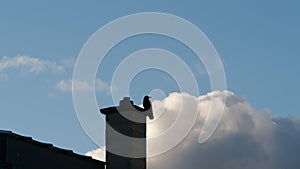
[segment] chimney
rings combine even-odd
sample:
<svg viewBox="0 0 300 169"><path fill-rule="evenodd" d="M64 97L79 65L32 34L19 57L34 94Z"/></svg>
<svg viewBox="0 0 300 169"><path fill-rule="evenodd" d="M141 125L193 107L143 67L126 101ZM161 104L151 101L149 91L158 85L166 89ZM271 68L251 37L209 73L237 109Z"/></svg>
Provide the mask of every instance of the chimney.
<svg viewBox="0 0 300 169"><path fill-rule="evenodd" d="M107 164L106 169L146 169L146 154L147 156L146 147L146 117L153 118L152 108L145 110L141 107L137 106L131 101L129 97L125 97L120 101L119 106L100 109L100 112L106 116L106 162ZM125 139L127 140L121 139L119 134L134 139ZM122 152L126 152L126 154L130 154L127 157L120 154L118 151ZM135 141L135 138L138 138L138 141Z"/></svg>

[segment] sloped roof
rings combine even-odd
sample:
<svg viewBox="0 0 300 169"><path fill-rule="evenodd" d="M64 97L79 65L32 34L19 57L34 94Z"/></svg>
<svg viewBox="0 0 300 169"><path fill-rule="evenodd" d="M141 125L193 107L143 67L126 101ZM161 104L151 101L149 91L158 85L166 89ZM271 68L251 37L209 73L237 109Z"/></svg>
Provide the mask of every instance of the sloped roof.
<svg viewBox="0 0 300 169"><path fill-rule="evenodd" d="M44 143L34 140L30 137L24 136L14 133L10 131L0 130L0 136L7 136L12 137L16 139L31 143L41 147L46 148L50 150L56 151L67 155L73 156L79 158L83 160L86 160L101 164L105 164L105 162L94 159L92 157L78 154L73 152L72 150L68 150L60 148L53 146L53 144L48 143Z"/></svg>

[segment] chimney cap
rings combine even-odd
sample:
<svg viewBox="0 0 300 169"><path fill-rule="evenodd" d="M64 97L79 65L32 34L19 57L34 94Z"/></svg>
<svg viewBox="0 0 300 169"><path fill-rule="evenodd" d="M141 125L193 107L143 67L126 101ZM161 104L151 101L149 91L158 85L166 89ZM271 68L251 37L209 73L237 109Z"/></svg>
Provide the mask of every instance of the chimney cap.
<svg viewBox="0 0 300 169"><path fill-rule="evenodd" d="M100 112L105 115L107 115L113 113L119 113L119 111L133 111L138 113L143 114L146 116L149 116L150 119L153 119L153 116L152 109L148 110L144 110L144 109L136 105L134 105L133 101L130 100L130 97L125 97L121 100L120 101L119 106L117 106L105 108L100 109Z"/></svg>

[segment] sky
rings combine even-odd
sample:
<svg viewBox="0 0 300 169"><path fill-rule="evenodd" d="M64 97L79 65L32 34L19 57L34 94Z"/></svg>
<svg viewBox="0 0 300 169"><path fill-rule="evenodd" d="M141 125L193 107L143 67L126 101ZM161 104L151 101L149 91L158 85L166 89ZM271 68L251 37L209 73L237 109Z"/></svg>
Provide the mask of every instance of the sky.
<svg viewBox="0 0 300 169"><path fill-rule="evenodd" d="M104 25L120 17L140 12L156 12L169 13L185 19L192 23L204 32L216 49L222 61L226 75L227 89L235 95L246 99L256 111L265 110L269 112L271 117L286 118L299 117L298 102L300 81L297 75L300 71L298 64L300 51L298 46L300 37L299 10L299 2L291 0L287 1L260 1L256 0L247 2L229 0L221 2L213 1L117 1L30 1L0 1L0 130L9 130L24 135L31 136L36 140L52 143L59 147L70 149L82 154L98 147L87 135L81 127L74 110L71 90L70 86L75 62L82 48L91 35ZM98 69L96 85L97 101L101 108L113 105L110 95L110 85L112 75L117 66L126 56L135 51L146 48L160 48L171 51L179 56L188 65L195 75L200 91L200 96L211 92L209 79L202 62L198 60L194 53L181 43L170 38L156 35L142 35L130 38L115 46L107 55ZM175 92L181 92L173 79L162 71L148 70L137 75L132 81L130 88L130 96L136 104L140 104L143 96L149 93L154 89L161 89L166 96L159 96L160 100ZM91 90L88 86L82 90Z"/></svg>

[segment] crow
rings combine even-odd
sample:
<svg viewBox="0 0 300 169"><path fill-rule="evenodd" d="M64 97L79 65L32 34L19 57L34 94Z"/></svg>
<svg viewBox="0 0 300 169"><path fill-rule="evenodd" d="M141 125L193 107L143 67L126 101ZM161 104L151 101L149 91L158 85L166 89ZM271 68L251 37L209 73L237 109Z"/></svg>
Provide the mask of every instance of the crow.
<svg viewBox="0 0 300 169"><path fill-rule="evenodd" d="M151 107L151 103L149 99L150 98L152 97L146 96L145 96L143 100L143 104L144 110L149 110Z"/></svg>

